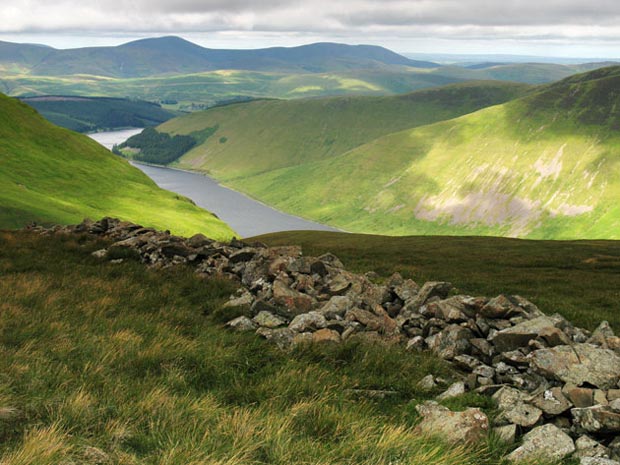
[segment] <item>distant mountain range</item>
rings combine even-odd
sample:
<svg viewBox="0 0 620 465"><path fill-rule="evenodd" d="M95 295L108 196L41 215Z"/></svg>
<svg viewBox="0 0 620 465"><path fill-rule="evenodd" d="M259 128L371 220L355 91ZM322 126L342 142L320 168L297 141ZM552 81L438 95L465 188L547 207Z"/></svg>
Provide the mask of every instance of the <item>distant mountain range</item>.
<svg viewBox="0 0 620 465"><path fill-rule="evenodd" d="M318 43L290 48L279 47L251 50L223 50L205 48L178 37L162 37L139 40L112 47L93 47L61 50L37 45L0 42L0 63L5 70L24 70L33 75L56 76L82 74L122 78L127 78L190 73L219 70L242 70L317 73L398 66L417 68L437 68L437 63L410 59L379 46L363 45L349 45L333 43Z"/></svg>

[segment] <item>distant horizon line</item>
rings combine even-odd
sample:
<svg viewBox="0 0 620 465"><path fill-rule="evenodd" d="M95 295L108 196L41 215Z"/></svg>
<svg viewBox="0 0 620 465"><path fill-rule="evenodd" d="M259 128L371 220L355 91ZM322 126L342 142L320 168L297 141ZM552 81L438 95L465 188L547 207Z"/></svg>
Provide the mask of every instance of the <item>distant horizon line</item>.
<svg viewBox="0 0 620 465"><path fill-rule="evenodd" d="M285 48L289 49L320 44L326 44L356 46L371 46L384 48L407 58L422 57L436 57L446 59L461 57L482 58L502 58L536 59L569 61L575 64L579 62L586 63L591 62L620 61L620 56L614 57L599 56L593 55L588 56L543 54L498 52L487 53L475 52L453 52L439 51L435 52L397 51L388 46L376 43L369 43L359 42L353 43L334 40L315 40L293 45L265 45L257 47L217 47L207 46L177 34L165 34L134 38L126 37L120 42L105 44L82 45L61 47L50 43L26 41L22 42L3 38L4 34L0 33L0 42L22 45L40 46L57 50L71 50L87 48L112 48L146 40L169 39L179 39L203 48L215 50L257 50L279 48ZM75 36L83 38L89 36Z"/></svg>

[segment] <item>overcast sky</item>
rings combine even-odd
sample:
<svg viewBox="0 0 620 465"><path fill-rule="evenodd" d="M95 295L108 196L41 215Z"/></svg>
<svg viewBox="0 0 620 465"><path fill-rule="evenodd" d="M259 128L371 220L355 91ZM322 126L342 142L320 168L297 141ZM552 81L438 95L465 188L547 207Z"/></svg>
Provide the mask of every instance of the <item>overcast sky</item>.
<svg viewBox="0 0 620 465"><path fill-rule="evenodd" d="M268 0L8 0L0 2L0 40L43 43L62 48L96 45L112 45L143 37L167 35L179 35L207 47L253 48L276 45L296 45L318 41L335 41L349 43L370 43L386 46L398 52L447 53L503 53L585 57L620 57L620 0L308 0L302 1Z"/></svg>

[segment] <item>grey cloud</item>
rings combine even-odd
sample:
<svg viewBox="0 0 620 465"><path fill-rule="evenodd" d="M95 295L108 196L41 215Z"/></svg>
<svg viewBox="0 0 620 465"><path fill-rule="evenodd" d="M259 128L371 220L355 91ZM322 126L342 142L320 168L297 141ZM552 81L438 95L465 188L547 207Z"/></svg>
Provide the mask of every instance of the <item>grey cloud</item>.
<svg viewBox="0 0 620 465"><path fill-rule="evenodd" d="M474 0L461 1L455 0L442 0L430 2L426 0L403 2L394 1L381 4L369 3L356 10L351 10L335 15L341 22L349 27L372 26L412 26L426 24L454 26L463 25L497 26L518 25L540 25L557 24L578 25L611 24L620 18L620 3L616 0L604 0L596 2L585 2L581 0L544 0L540 1L524 0L508 0L504 1Z"/></svg>
<svg viewBox="0 0 620 465"><path fill-rule="evenodd" d="M0 32L73 32L128 33L132 32L169 33L244 31L259 34L278 33L296 35L315 35L358 38L387 36L407 38L414 37L484 39L507 38L539 40L543 37L562 39L578 37L584 40L618 40L620 36L620 2L616 0L350 0L111 0L59 0L52 2L45 0L13 0L0 3Z"/></svg>

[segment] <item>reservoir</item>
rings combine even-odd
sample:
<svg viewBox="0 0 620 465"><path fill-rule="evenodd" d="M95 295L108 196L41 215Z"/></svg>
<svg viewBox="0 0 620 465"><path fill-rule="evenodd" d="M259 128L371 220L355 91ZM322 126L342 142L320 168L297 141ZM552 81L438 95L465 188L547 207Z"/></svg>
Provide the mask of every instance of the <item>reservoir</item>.
<svg viewBox="0 0 620 465"><path fill-rule="evenodd" d="M201 174L161 167L152 166L133 162L131 163L144 172L161 188L178 193L191 199L199 206L212 212L228 224L242 237L248 237L275 232L295 230L308 230L337 231L337 229L281 212L231 189L224 187L212 178ZM142 129L128 129L118 131L94 133L88 135L109 149L115 144L120 144L133 135L139 133Z"/></svg>

